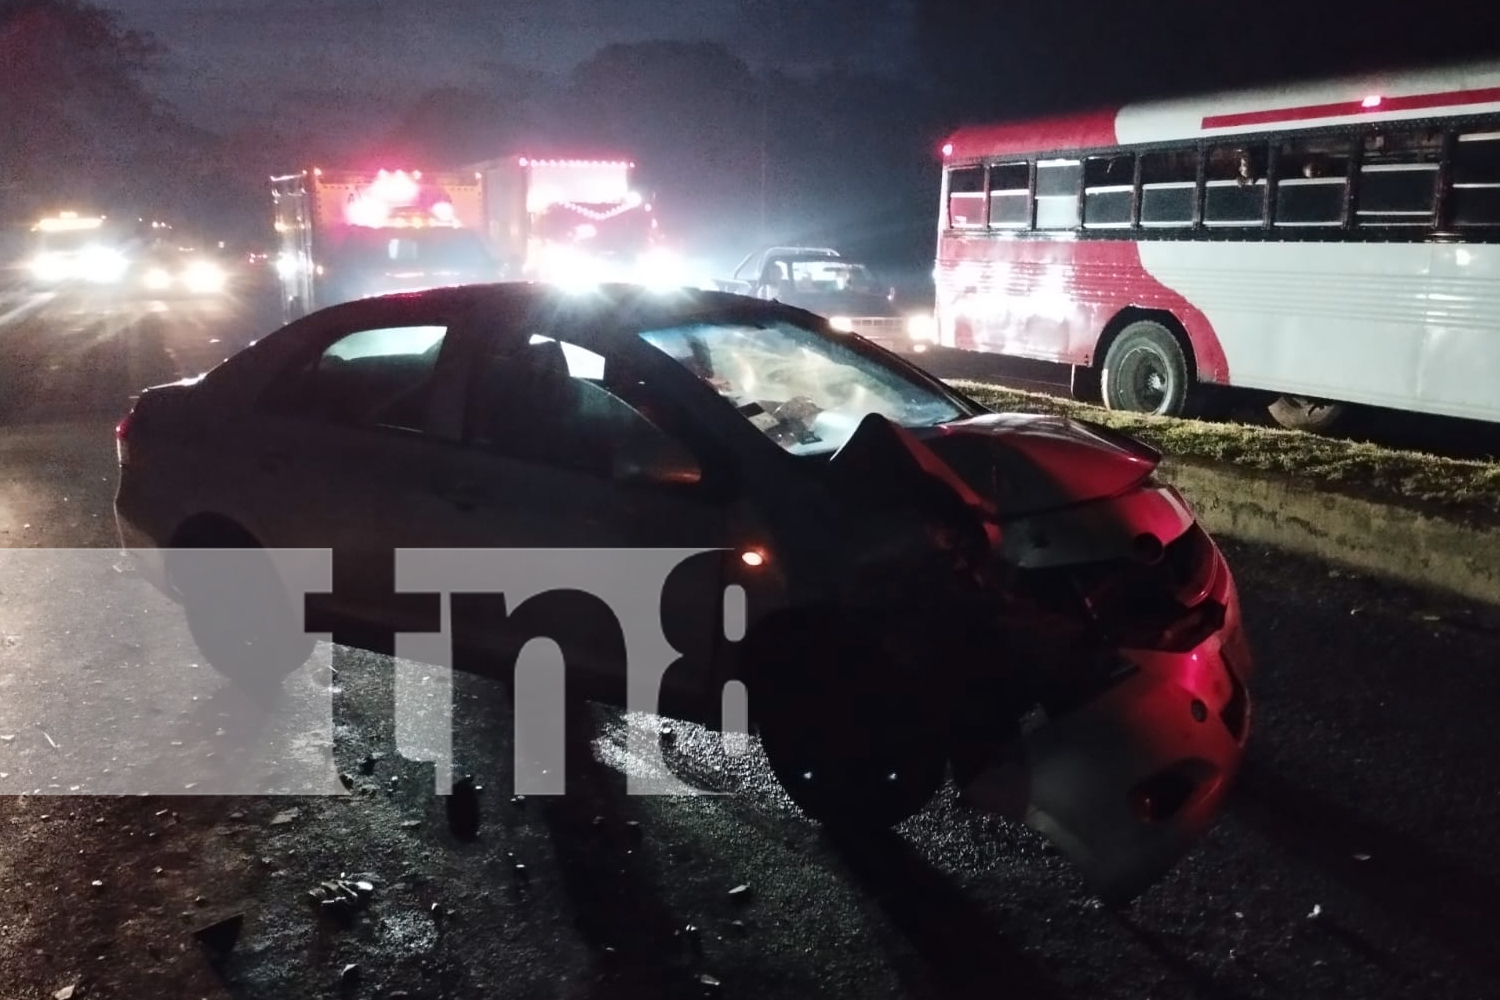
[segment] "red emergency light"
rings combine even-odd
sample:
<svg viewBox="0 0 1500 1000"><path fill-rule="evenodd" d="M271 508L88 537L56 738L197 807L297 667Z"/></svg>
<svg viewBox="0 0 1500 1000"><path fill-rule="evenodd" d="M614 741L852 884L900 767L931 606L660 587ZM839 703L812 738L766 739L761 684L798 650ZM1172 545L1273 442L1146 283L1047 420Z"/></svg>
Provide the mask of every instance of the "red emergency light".
<svg viewBox="0 0 1500 1000"><path fill-rule="evenodd" d="M597 168L598 167L624 167L631 170L636 166L634 161L608 160L560 159L536 159L523 156L518 158L518 165L524 167L528 166Z"/></svg>

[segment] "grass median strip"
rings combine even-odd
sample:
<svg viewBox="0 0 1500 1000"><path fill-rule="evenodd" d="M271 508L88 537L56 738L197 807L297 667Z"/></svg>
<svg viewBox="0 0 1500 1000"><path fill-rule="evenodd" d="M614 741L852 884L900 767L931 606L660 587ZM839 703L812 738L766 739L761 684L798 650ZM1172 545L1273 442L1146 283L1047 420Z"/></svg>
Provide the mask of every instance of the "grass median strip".
<svg viewBox="0 0 1500 1000"><path fill-rule="evenodd" d="M1500 464L1449 458L1289 430L1123 413L1048 395L1004 388L990 383L948 379L953 388L996 410L1058 414L1092 421L1135 436L1161 450L1168 458L1225 463L1244 470L1294 476L1316 487L1389 505L1448 515L1467 523L1500 525Z"/></svg>

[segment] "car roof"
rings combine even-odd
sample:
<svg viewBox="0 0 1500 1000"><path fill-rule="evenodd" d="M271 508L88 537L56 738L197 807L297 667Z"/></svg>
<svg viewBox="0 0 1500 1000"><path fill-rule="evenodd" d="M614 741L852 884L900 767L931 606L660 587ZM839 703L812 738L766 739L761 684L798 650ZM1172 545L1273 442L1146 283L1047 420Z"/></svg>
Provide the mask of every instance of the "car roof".
<svg viewBox="0 0 1500 1000"><path fill-rule="evenodd" d="M806 255L824 257L838 257L843 256L834 248L811 246L797 246L775 246L766 248L759 252L762 256L779 255Z"/></svg>
<svg viewBox="0 0 1500 1000"><path fill-rule="evenodd" d="M460 309L487 308L546 310L571 319L586 321L594 317L618 320L619 326L672 325L701 319L742 317L767 319L781 317L806 323L822 322L817 316L793 306L734 293L690 288L659 289L624 283L607 283L574 288L539 282L513 281L459 285L372 297L329 307L335 309L379 310L381 301L421 301Z"/></svg>

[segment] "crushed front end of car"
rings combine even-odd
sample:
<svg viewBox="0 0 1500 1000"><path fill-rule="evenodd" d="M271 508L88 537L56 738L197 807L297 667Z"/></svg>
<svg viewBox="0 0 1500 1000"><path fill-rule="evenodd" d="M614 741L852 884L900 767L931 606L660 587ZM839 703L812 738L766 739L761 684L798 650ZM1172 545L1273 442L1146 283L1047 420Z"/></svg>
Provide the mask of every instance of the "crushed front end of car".
<svg viewBox="0 0 1500 1000"><path fill-rule="evenodd" d="M943 744L964 802L1024 822L1046 836L1077 865L1098 895L1113 902L1134 898L1168 872L1212 824L1239 765L1249 730L1251 657L1232 573L1221 552L1176 489L1155 479L1158 452L1104 428L1060 417L995 415L955 423L922 438L872 416L830 465L834 478L867 490L877 481L925 479L928 496L948 496L924 506L924 537L932 552L949 557L947 581L913 571L911 558L886 555L858 573L905 595L884 597L885 614L892 652L943 693Z"/></svg>

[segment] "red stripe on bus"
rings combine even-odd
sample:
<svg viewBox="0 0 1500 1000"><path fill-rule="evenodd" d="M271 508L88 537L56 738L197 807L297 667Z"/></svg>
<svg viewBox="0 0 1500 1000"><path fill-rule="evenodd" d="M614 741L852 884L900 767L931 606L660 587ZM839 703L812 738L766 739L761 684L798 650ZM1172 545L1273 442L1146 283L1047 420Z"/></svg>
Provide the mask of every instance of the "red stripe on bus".
<svg viewBox="0 0 1500 1000"><path fill-rule="evenodd" d="M1245 112L1204 117L1202 121L1202 129L1230 128L1273 124L1292 121L1429 109L1443 107L1500 102L1500 88L1485 88L1464 91L1392 97L1382 97L1378 104L1367 108L1362 101L1350 101L1273 110Z"/></svg>
<svg viewBox="0 0 1500 1000"><path fill-rule="evenodd" d="M969 126L956 130L947 140L953 147L948 159L958 161L980 157L1021 155L1113 146L1119 142L1116 126L1117 112L1110 110L1021 122Z"/></svg>

